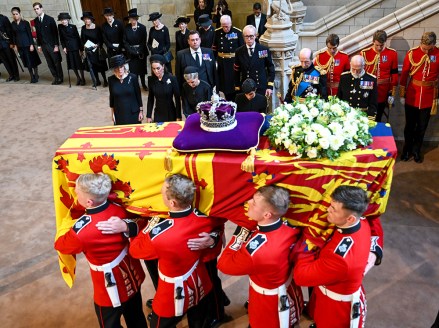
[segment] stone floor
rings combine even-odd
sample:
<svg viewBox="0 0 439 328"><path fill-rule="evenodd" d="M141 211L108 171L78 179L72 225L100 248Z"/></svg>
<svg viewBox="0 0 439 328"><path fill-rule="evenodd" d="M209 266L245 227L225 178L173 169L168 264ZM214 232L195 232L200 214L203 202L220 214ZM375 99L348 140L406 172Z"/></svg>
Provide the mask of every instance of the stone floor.
<svg viewBox="0 0 439 328"><path fill-rule="evenodd" d="M0 193L0 235L0 309L1 327L98 327L93 308L91 281L84 257L80 255L77 270L77 279L73 288L69 289L62 279L59 271L56 253L53 249L55 226L51 173L51 160L57 148L79 127L88 126L111 125L111 118L108 103L108 90L101 87L97 90L92 89L88 77L88 86L82 87L64 85L52 86L48 71L43 67L40 72L41 78L38 84L29 84L27 75L23 73L21 81L5 83L5 70L1 65L0 90ZM385 231L385 249L383 263L371 271L365 278L365 286L368 297L368 312L367 327L378 328L400 327L409 328L430 327L439 309L439 145L435 142L426 145L424 164L396 161L392 190L387 210L382 219ZM224 287L232 302L226 310L234 319L221 327L230 328L247 327L247 315L242 305L246 299L247 281L245 277L228 277L223 277ZM143 284L144 299L152 297L151 282ZM308 327L309 321L302 319L299 327ZM431 124L429 129L437 129L437 124ZM143 93L143 97L146 106L147 93Z"/></svg>

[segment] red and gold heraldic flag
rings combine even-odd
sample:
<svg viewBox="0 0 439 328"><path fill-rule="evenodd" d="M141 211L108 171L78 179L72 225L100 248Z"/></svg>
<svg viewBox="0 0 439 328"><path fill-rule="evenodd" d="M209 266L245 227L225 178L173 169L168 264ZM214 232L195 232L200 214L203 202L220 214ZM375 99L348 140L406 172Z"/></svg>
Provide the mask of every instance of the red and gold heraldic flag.
<svg viewBox="0 0 439 328"><path fill-rule="evenodd" d="M57 231L56 237L65 234L85 211L77 202L74 188L77 177L82 173L103 172L109 175L114 183L109 199L122 205L130 212L146 218L153 215L166 216L167 210L162 201L160 190L165 177L168 173L181 173L190 177L198 187L194 206L210 216L227 219L237 224L253 229L256 223L246 216L247 202L260 186L275 184L285 187L290 191L291 205L285 217L291 224L302 226L308 250L323 244L334 229L326 221L326 212L332 191L341 184L354 185L367 189L371 200L366 216L374 218L384 213L388 200L397 150L390 128L381 123L371 130L373 142L370 146L345 153L334 162L327 159L313 161L293 159L287 152L277 151L269 146L268 139L262 136L255 157L253 172L242 171L241 166L248 154L231 152L179 153L172 151L172 142L183 126L184 122L167 122L169 123L82 128L75 132L56 152L52 168ZM74 282L76 261L74 256L59 254L60 267L64 279L71 288Z"/></svg>

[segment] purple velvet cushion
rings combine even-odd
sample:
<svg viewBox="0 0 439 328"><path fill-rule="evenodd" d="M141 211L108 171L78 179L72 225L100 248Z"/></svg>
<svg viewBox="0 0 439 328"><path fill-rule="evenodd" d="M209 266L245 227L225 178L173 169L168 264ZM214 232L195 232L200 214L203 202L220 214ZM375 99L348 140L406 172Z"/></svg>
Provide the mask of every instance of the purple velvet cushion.
<svg viewBox="0 0 439 328"><path fill-rule="evenodd" d="M213 151L247 151L251 148L257 146L259 142L259 132L264 122L264 116L256 112L242 112L236 114L237 125L233 130L218 132L207 132L200 128L200 115L197 113L193 114L188 117L182 130L173 142L173 146L177 151L182 152Z"/></svg>

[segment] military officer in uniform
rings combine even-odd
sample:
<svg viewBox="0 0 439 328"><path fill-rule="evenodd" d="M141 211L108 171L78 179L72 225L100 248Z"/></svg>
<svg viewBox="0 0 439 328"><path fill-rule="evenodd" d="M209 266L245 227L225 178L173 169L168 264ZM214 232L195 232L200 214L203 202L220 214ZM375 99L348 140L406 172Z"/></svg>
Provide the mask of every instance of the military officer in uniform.
<svg viewBox="0 0 439 328"><path fill-rule="evenodd" d="M335 225L334 233L320 251L316 260L313 256L302 257L298 256L294 269L294 281L300 286L315 286L310 301L313 310L311 314L318 328L347 327L363 328L366 315L366 304L362 284L368 260L371 243L371 232L368 224L362 217L368 206L367 192L358 187L343 185L335 189L332 194L327 217L329 223Z"/></svg>
<svg viewBox="0 0 439 328"><path fill-rule="evenodd" d="M317 68L313 65L312 58L312 51L308 48L303 48L299 54L300 65L293 67L288 89L287 93L284 100L285 102L290 103L295 100L304 101L305 98L309 96L315 96L319 95L322 99L327 99L326 75L322 75Z"/></svg>
<svg viewBox="0 0 439 328"><path fill-rule="evenodd" d="M400 81L400 98L403 105L405 104L405 114L406 122L404 130L404 145L400 160L408 161L412 155L416 163L421 163L423 158L420 152L427 127L429 122L430 116L437 114L439 87L439 50L436 46L436 34L433 32L425 32L422 37L420 45L409 50L405 57L403 64Z"/></svg>
<svg viewBox="0 0 439 328"><path fill-rule="evenodd" d="M252 328L258 328L275 327L288 328L298 323L303 303L301 291L291 279L292 258L291 251L299 236L300 230L287 225L282 220L282 216L288 211L290 200L289 192L285 188L271 185L264 186L257 190L252 199L248 201L248 216L258 224L257 230L251 232L245 228L238 227L218 261L218 269L226 274L235 275L249 275L249 302L248 307L249 323Z"/></svg>
<svg viewBox="0 0 439 328"><path fill-rule="evenodd" d="M356 55L352 57L350 64L351 66L350 72L346 72L342 74L337 95L340 99L348 102L350 106L361 109L366 112L370 120L375 120L375 116L377 111L377 80L375 76L368 73L364 70L365 63L364 58L360 55Z"/></svg>
<svg viewBox="0 0 439 328"><path fill-rule="evenodd" d="M362 55L365 61L365 71L377 77L378 99L378 103L376 121L380 123L386 106L390 109L394 102L394 99L398 82L398 62L397 53L394 49L386 47L387 36L386 32L382 30L379 30L374 33L372 46L366 49L362 50L360 54Z"/></svg>
<svg viewBox="0 0 439 328"><path fill-rule="evenodd" d="M260 44L255 42L256 34L256 28L251 25L246 25L243 30L243 36L246 44L237 49L235 55L235 62L234 66L235 76L235 91L239 91L244 80L250 78L256 82L257 86L257 93L270 97L273 91L275 73L275 69L270 50L266 47Z"/></svg>
<svg viewBox="0 0 439 328"><path fill-rule="evenodd" d="M339 45L339 37L335 34L330 34L326 40L326 50L318 52L315 57L314 61L314 65L318 68L322 75L326 75L327 84L328 92L328 96L336 96L337 94L340 78L343 72L349 71L350 67L350 63L349 56L344 52L338 49Z"/></svg>
<svg viewBox="0 0 439 328"><path fill-rule="evenodd" d="M218 86L218 91L222 91L224 93L226 100L233 101L235 96L234 83L234 72L233 67L235 60L235 51L240 47L244 45L244 42L241 30L232 26L232 21L230 15L223 15L220 20L221 24L221 27L215 30L214 42L212 48L217 59L218 67L218 75L219 79Z"/></svg>

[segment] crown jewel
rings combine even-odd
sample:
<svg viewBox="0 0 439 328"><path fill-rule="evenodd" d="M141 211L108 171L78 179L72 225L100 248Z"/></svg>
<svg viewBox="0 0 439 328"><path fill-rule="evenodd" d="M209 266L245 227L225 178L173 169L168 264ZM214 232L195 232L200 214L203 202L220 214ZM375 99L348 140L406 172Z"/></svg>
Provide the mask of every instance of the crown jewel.
<svg viewBox="0 0 439 328"><path fill-rule="evenodd" d="M197 105L196 109L200 116L200 125L203 130L211 132L218 132L231 130L238 124L235 117L237 105L233 102L226 101L220 98L218 94L214 92L212 96L211 101L201 102Z"/></svg>

